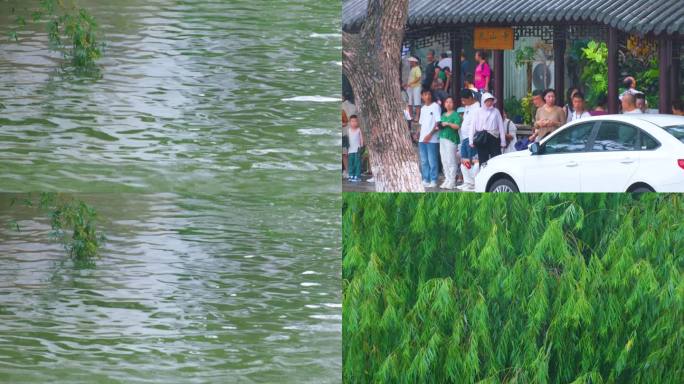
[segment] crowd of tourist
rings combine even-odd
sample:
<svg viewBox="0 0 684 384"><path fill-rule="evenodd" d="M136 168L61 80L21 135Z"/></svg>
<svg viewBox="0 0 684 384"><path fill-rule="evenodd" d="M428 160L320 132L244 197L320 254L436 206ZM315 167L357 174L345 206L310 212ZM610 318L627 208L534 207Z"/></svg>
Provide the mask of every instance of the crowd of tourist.
<svg viewBox="0 0 684 384"><path fill-rule="evenodd" d="M409 108L409 113L417 123L420 119L420 110L422 106L421 91L427 89L432 91L434 101L444 108L443 104L447 96L451 93L452 87L456 86L458 90L465 87L477 92L478 90L489 91L492 75L491 68L487 60L487 54L483 51L476 51L475 60L477 64L474 69L474 76L471 72L470 62L467 58L465 52L461 52L461 63L460 67L461 81L457 86L453 84L452 71L452 60L446 52L441 53L441 59L437 62L434 49L427 51L425 68L421 68L420 61L417 57L409 57L407 61L410 68L407 81L402 86L402 90Z"/></svg>
<svg viewBox="0 0 684 384"><path fill-rule="evenodd" d="M427 64L421 67L419 58L413 57L406 58L410 67L406 80L402 85L402 94L406 103L405 115L413 139L417 144L423 185L427 188L437 187L439 171L443 171L444 181L438 188L474 191L476 177L482 164L503 153L527 149L534 141L539 141L552 132L567 123L586 118L606 114L607 96L599 97L593 109L588 108L584 94L576 87L568 88L566 96L567 103L562 107L557 105L557 94L555 89L537 90L532 93L532 103L535 110L531 136L518 137L518 126L497 108L497 103L502 102L490 90L492 71L484 51L477 51L474 56L476 65L472 73L465 53L461 51L461 84L454 84L452 80L452 61L445 51L438 62L434 50L428 50L425 60ZM360 165L359 148L363 146L363 138L357 116L358 112L346 95L343 102L343 169L350 182L360 182ZM649 109L645 93L638 90L636 80L632 77L626 77L623 83L625 90L620 96L620 112L624 114L657 113L657 110ZM684 115L684 106L682 100L675 100L671 112L676 115ZM461 107L451 95L452 87L457 87Z"/></svg>

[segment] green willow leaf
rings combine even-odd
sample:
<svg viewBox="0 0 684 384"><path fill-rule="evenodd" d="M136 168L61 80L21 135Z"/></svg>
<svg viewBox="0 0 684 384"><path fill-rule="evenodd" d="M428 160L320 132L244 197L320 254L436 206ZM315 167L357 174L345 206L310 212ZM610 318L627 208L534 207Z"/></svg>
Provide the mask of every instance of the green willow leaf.
<svg viewBox="0 0 684 384"><path fill-rule="evenodd" d="M646 195L636 198L627 194L517 194L501 195L443 194L343 194L343 381L349 383L663 383L680 383L684 375L684 227L684 201L678 195Z"/></svg>

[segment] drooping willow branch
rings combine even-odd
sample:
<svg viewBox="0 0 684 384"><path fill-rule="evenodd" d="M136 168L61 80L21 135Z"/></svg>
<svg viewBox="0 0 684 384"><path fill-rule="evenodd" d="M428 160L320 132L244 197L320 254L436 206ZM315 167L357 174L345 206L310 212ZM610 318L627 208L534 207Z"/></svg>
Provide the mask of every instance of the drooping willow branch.
<svg viewBox="0 0 684 384"><path fill-rule="evenodd" d="M628 194L511 194L507 195L421 194L344 194L343 199L343 379L349 383L622 383L674 383L684 376L684 238L684 203L679 195L645 194L636 199Z"/></svg>
<svg viewBox="0 0 684 384"><path fill-rule="evenodd" d="M76 262L90 262L99 255L99 251L106 237L98 231L96 226L97 212L92 206L79 199L71 198L54 193L42 193L35 200L32 195L21 199L22 204L29 207L36 207L47 212L52 230L50 236L62 243L69 256ZM17 230L20 230L19 224L15 221L10 224ZM11 205L15 204L18 200L16 198L11 200Z"/></svg>

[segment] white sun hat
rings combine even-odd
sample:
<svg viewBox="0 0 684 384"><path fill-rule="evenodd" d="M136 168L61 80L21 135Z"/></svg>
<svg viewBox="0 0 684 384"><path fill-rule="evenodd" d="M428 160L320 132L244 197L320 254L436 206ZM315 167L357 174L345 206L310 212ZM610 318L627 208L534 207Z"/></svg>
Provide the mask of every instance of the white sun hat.
<svg viewBox="0 0 684 384"><path fill-rule="evenodd" d="M497 100L491 93L487 92L486 92L482 95L481 99L483 103L487 100L489 99L493 99L495 104Z"/></svg>

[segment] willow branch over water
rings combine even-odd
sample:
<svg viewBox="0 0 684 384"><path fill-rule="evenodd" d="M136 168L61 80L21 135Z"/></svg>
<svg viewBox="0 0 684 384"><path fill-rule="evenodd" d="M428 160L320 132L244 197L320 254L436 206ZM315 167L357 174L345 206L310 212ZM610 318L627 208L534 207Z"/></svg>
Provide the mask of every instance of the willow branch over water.
<svg viewBox="0 0 684 384"><path fill-rule="evenodd" d="M41 0L36 8L31 10L27 8L18 12L13 8L12 13L17 12L15 23L17 27L10 31L10 39L19 41L19 28L24 28L27 24L27 14L31 13L29 20L35 23L44 22L47 27L47 32L50 48L63 54L64 59L76 68L83 69L94 69L96 60L101 57L104 44L98 41L97 24L95 19L86 8L79 7L75 2L67 0Z"/></svg>
<svg viewBox="0 0 684 384"><path fill-rule="evenodd" d="M97 215L96 209L82 200L55 193L41 193L36 199L31 194L21 199L14 198L11 202L12 206L19 200L24 206L35 207L47 212L52 230L51 237L59 241L64 247L71 259L79 265L91 265L99 254L100 248L106 239L104 235L98 231L96 223ZM12 225L17 231L21 231L20 227L15 220Z"/></svg>

